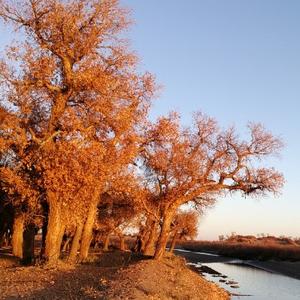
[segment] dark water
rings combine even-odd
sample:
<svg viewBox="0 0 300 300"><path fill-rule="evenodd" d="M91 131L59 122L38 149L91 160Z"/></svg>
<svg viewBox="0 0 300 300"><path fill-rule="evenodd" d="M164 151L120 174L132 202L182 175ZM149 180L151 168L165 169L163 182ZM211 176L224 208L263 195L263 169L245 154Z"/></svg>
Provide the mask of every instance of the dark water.
<svg viewBox="0 0 300 300"><path fill-rule="evenodd" d="M200 267L202 265L206 266L224 275L223 277L216 275L205 273L203 274L207 279L216 283L236 296L233 296L232 299L242 299L279 300L300 299L300 280L277 274L244 265L236 264L236 262L230 262L224 263L218 262L202 263L192 264L196 267Z"/></svg>

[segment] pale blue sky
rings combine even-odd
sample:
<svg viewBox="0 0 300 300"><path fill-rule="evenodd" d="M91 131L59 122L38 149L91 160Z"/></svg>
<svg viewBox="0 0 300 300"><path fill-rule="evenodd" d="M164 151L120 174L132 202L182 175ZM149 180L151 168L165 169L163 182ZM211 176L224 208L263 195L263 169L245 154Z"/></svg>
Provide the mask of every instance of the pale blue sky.
<svg viewBox="0 0 300 300"><path fill-rule="evenodd" d="M300 1L252 0L203 1L199 0L176 1L172 0L123 0L120 2L131 8L135 24L130 33L133 48L138 52L142 59L142 68L150 71L156 74L158 82L164 86L160 97L155 103L152 113L153 117L175 109L182 113L184 124L190 123L192 111L200 110L216 118L222 126L235 124L242 134L248 121L261 122L275 134L283 137L286 146L280 159L273 159L269 162L284 173L287 182L281 196L276 199L272 196L262 199L247 199L239 197L220 199L214 208L209 210L202 219L199 230L199 238L208 239L217 238L219 234L227 234L233 231L242 234L271 233L269 234L300 236L300 200L298 188L300 184L300 69Z"/></svg>
<svg viewBox="0 0 300 300"><path fill-rule="evenodd" d="M220 234L227 234L233 231L242 234L271 233L269 234L300 236L300 203L298 187L300 187L300 161L299 156L300 138L300 1L282 0L217 0L184 0L121 0L122 4L132 9L132 15L135 20L135 24L129 34L132 41L132 48L136 50L142 59L141 70L148 70L156 75L158 83L164 86L159 99L155 101L151 114L152 118L172 110L178 110L182 115L183 124L189 124L191 120L191 113L196 110L200 110L216 118L222 126L235 124L242 134L248 121L260 121L275 134L283 137L286 145L281 158L269 161L284 173L287 182L281 196L277 198L271 197L256 200L239 197L220 199L214 208L207 211L200 223L199 238L206 239L215 239ZM0 48L9 41L11 36L7 34L7 29L0 25Z"/></svg>

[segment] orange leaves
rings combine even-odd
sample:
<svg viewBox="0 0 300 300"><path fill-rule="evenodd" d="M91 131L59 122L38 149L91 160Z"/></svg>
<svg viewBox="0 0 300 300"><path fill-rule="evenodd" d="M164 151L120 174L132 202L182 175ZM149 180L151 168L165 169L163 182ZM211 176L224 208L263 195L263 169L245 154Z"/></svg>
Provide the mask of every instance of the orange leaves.
<svg viewBox="0 0 300 300"><path fill-rule="evenodd" d="M173 232L173 234L177 234L179 239L185 239L189 238L192 239L196 237L197 233L198 223L198 219L199 215L197 212L193 211L187 211L179 210L175 216L171 226L171 232Z"/></svg>
<svg viewBox="0 0 300 300"><path fill-rule="evenodd" d="M14 25L18 29L23 28L24 40L19 45L11 47L7 54L8 61L0 64L0 83L3 93L0 104L0 143L2 186L9 195L19 199L27 210L32 210L33 204L48 202L59 211L69 225L85 220L88 210L95 210L99 201L104 200L115 209L107 218L114 214L113 225L127 221L140 212L151 215L155 222L169 216L167 212L174 214L180 205L192 201L201 208L212 204L215 198L227 191L240 191L246 194L261 194L278 191L283 183L283 176L272 169L253 167L253 161L258 161L265 156L276 153L282 146L280 140L264 130L261 125L250 124L250 139L245 141L239 138L234 128L220 130L215 120L200 113L194 114L194 122L192 128L182 128L179 115L175 112L163 117L153 124L149 124L146 119L149 107L157 89L154 76L149 73L140 74L137 69L138 58L121 35L130 23L127 12L121 8L118 0L75 0L65 1L53 0L25 1L19 2L4 0L0 2L0 17ZM109 219L107 226L113 226Z"/></svg>
<svg viewBox="0 0 300 300"><path fill-rule="evenodd" d="M141 155L144 161L145 177L150 184L148 186L151 192L156 195L157 205L175 208L184 203L191 201L199 201L196 199L203 199L210 195L207 199L213 196L219 195L226 191L240 191L247 194L263 194L267 192L276 192L282 187L283 179L281 174L272 169L253 168L251 162L276 152L281 146L280 140L274 137L259 125L251 125L251 136L249 141L240 140L232 127L223 131L219 130L216 121L198 112L195 116L194 128L186 129L181 129L178 122L178 116L175 114L168 117L159 119L147 132L145 136L146 141ZM208 205L213 202L213 198L209 201L203 201L201 205Z"/></svg>
<svg viewBox="0 0 300 300"><path fill-rule="evenodd" d="M14 78L15 85L22 88L22 93L26 92L27 102L34 103L34 109L46 122L59 123L66 108L71 108L75 114L80 110L81 120L87 118L93 122L105 122L111 130L123 131L128 129L144 117L155 89L153 78L149 73L138 75L136 69L137 56L128 49L127 43L122 39L118 39L118 34L127 27L130 22L124 9L120 8L117 1L50 1L24 1L23 5L17 5L10 1L4 1L0 9L0 16L18 27L24 27L27 34L22 52L19 46L13 49L15 59L21 61L20 76ZM120 98L127 101L126 107L117 102ZM53 132L53 128L58 124L53 124L49 127Z"/></svg>
<svg viewBox="0 0 300 300"><path fill-rule="evenodd" d="M23 178L27 178L32 188L38 190L43 201L53 197L66 213L74 210L84 216L95 189L105 190L114 176L132 162L137 154L139 137L138 129L146 116L150 101L155 91L155 84L152 74L138 74L136 67L138 59L135 53L129 49L128 44L120 35L130 23L127 12L119 6L119 2L115 0L95 1L74 0L70 1L24 1L20 4L13 1L3 0L0 6L0 17L17 28L25 29L24 41L15 46L7 53L9 60L0 70L2 77L11 84L5 98L0 102L13 106L16 113L14 122L2 122L0 145L4 153L10 155L12 172L21 172ZM12 72L13 65L18 65L18 72ZM5 138L13 131L13 138ZM17 171L16 165L20 166Z"/></svg>

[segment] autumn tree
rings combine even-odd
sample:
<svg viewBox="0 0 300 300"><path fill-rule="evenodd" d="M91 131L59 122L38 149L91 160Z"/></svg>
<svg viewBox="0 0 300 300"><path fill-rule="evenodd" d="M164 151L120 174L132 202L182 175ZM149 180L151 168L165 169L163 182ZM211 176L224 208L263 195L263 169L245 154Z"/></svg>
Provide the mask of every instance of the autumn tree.
<svg viewBox="0 0 300 300"><path fill-rule="evenodd" d="M5 206L11 207L11 218L13 218L12 235L12 246L13 254L19 258L23 258L23 231L26 230L27 226L32 227L36 220L35 215L37 215L40 209L38 198L39 193L34 174L35 172L29 165L29 161L26 152L27 149L25 139L26 132L22 127L21 121L17 117L15 113L11 112L7 108L3 107L0 112L0 164L1 188L5 201ZM33 249L31 251L33 255Z"/></svg>
<svg viewBox="0 0 300 300"><path fill-rule="evenodd" d="M139 212L137 203L138 203L140 195L138 186L139 186L138 179L132 174L128 173L128 169L124 171L116 175L111 181L109 187L104 194L101 195L101 200L98 206L98 216L95 228L95 242L99 242L99 237L103 237L103 250L108 250L110 234L113 234L119 237L120 243L120 250L125 250L124 235L124 231L132 225L133 220Z"/></svg>
<svg viewBox="0 0 300 300"><path fill-rule="evenodd" d="M149 74L139 74L136 70L137 57L129 49L126 42L121 36L130 23L126 11L120 7L117 0L78 0L66 1L26 0L18 2L1 0L0 5L0 17L8 24L12 24L25 38L9 48L6 58L2 62L0 71L2 94L1 105L14 119L5 130L7 135L14 131L14 143L5 143L6 150L15 160L18 167L2 168L2 172L6 172L5 183L9 184L20 179L19 187L25 203L32 201L32 192L37 200L46 202L49 207L45 256L47 260L55 262L58 257L65 226L64 221L70 213L73 206L80 206L84 212L81 219L83 223L80 253L82 259L86 258L91 239L92 230L101 193L104 192L111 175L134 158L136 150L136 128L146 114L154 90L153 77ZM84 198L70 199L70 193L80 189L85 191ZM82 182L83 172L87 178Z"/></svg>
<svg viewBox="0 0 300 300"><path fill-rule="evenodd" d="M215 120L199 113L194 116L193 128L181 128L178 115L172 114L168 117L162 117L147 130L145 140L146 142L141 153L142 166L145 176L145 186L151 195L151 201L145 202L145 209L152 212L153 216L160 225L160 232L155 253L155 259L161 259L164 253L172 221L178 208L185 203L193 203L201 208L213 203L216 197L239 191L246 195L264 195L268 192L277 193L283 184L283 176L272 168L259 167L257 163L264 158L276 153L282 146L281 141L268 132L259 124L249 124L250 139L246 140L241 139L234 128L223 130L219 129ZM147 203L152 203L151 208Z"/></svg>
<svg viewBox="0 0 300 300"><path fill-rule="evenodd" d="M169 252L173 252L177 241L180 241L186 239L194 239L197 234L198 220L199 214L197 211L193 211L189 210L191 211L181 211L177 212L171 224L170 233L171 242L169 250Z"/></svg>

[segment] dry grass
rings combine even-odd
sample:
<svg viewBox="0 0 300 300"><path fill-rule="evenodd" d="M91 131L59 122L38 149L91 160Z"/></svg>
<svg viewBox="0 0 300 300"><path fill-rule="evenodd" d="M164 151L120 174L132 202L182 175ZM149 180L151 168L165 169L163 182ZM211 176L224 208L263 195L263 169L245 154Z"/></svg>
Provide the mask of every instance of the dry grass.
<svg viewBox="0 0 300 300"><path fill-rule="evenodd" d="M179 243L181 247L187 250L196 251L206 251L215 253L220 255L238 258L242 259L261 260L277 260L296 261L300 261L300 245L283 245L272 243L255 243L251 244L244 242L238 242L216 241L212 242L208 241L186 241Z"/></svg>

